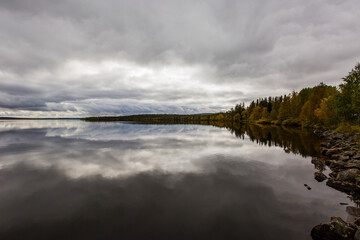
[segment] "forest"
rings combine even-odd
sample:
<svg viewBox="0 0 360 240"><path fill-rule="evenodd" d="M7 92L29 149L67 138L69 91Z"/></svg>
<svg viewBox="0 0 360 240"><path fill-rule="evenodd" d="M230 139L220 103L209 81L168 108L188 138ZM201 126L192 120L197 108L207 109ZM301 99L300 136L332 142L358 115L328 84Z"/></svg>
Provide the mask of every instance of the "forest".
<svg viewBox="0 0 360 240"><path fill-rule="evenodd" d="M83 119L89 121L137 121L148 122L171 123L215 122L221 122L225 124L240 122L250 122L260 124L271 124L288 126L311 127L315 127L329 129L336 129L340 131L360 132L360 62L343 79L343 83L337 87L333 86L329 86L323 83L313 87L305 88L298 92L293 91L292 93L286 95L273 97L260 98L251 102L246 108L244 103L238 104L227 112L208 114L183 115L171 114L160 115L156 114L148 115L116 116L110 117L94 117Z"/></svg>
<svg viewBox="0 0 360 240"><path fill-rule="evenodd" d="M298 92L293 91L291 94L275 97L261 98L251 102L249 106L245 108L243 104L239 104L224 114L224 119L230 118L234 121L247 121L265 124L272 124L293 126L314 127L320 127L333 129L340 128L343 130L358 130L360 123L360 62L343 79L343 83L339 87L329 86L322 83L312 88L305 88Z"/></svg>

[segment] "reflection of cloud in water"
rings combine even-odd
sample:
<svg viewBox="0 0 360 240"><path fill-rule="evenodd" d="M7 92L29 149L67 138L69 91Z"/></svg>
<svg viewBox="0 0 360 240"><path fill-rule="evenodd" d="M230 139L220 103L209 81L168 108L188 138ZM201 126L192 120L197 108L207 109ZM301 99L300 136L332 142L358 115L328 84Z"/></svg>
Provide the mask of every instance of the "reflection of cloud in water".
<svg viewBox="0 0 360 240"><path fill-rule="evenodd" d="M208 162L198 161L201 173L183 173L171 174L157 171L137 174L127 178L114 178L108 179L97 176L77 179L70 179L55 168L40 169L24 164L15 165L0 171L0 216L7 216L0 219L0 238L5 239L12 238L16 239L37 239L40 235L44 239L115 239L284 239L309 239L309 233L312 226L327 219L329 210L339 214L328 200L306 196L307 190L299 189L297 193L277 190L296 187L280 178L282 169L274 168L262 162L246 163L237 160L214 159ZM304 173L300 170L299 175Z"/></svg>
<svg viewBox="0 0 360 240"><path fill-rule="evenodd" d="M0 121L0 217L0 239L38 239L39 234L45 239L102 239L136 239L141 238L154 239L309 239L311 227L333 215L345 217L345 206L339 206L339 202L348 202L345 195L315 181L310 160L297 155L284 153L283 148L260 146L246 138L242 140L230 134L227 130L210 126L186 125L146 125L114 123L89 123L78 121L9 121L5 124ZM310 192L304 186L304 182L312 187Z"/></svg>
<svg viewBox="0 0 360 240"><path fill-rule="evenodd" d="M224 156L245 156L244 161L256 160L268 162L275 165L282 164L287 161L288 156L279 148L271 148L263 147L259 152L260 146L250 141L242 141L236 138L226 130L210 126L186 125L152 125L124 124L116 122L104 123L91 123L79 121L57 121L50 127L52 121L29 121L29 125L26 129L26 121L13 121L12 125L4 127L0 134L0 152L2 156L0 163L3 166L23 161L39 166L48 167L55 166L66 172L69 176L76 177L98 174L109 177L135 174L140 172L158 169L171 172L195 172L199 170L193 160L201 158L206 162L206 157L217 155ZM42 123L47 128L40 128ZM292 158L301 159L298 155Z"/></svg>
<svg viewBox="0 0 360 240"><path fill-rule="evenodd" d="M216 127L203 126L199 125L166 125L144 124L133 124L121 122L88 122L77 120L24 120L26 121L19 120L15 121L0 121L0 132L3 131L18 129L46 129L47 131L46 136L50 137L55 136L59 136L65 138L81 139L102 141L121 140L127 140L139 138L153 139L162 136L172 136L182 134L182 137L205 135L209 132L220 133L222 132L227 134L225 129L221 129Z"/></svg>

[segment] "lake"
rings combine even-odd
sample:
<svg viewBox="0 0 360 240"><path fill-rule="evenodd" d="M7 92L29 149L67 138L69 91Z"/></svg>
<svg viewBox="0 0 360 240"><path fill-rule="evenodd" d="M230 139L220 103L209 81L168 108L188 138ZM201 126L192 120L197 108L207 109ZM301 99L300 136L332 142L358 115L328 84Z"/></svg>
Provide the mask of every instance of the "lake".
<svg viewBox="0 0 360 240"><path fill-rule="evenodd" d="M276 127L244 126L178 125L136 124L116 122L87 122L75 120L2 120L0 127L0 239L275 239L310 239L311 228L335 215L347 219L344 203L353 205L347 195L326 186L325 182L319 183L314 178L315 170L310 158L319 154L319 139L310 131ZM304 184L310 186L311 190L307 189Z"/></svg>

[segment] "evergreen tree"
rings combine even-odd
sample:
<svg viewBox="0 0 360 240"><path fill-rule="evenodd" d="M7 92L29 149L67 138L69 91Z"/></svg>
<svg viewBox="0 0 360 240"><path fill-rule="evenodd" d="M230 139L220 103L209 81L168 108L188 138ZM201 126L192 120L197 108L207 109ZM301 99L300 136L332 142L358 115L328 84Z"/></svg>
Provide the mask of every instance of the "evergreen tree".
<svg viewBox="0 0 360 240"><path fill-rule="evenodd" d="M358 63L352 71L345 77L343 79L345 83L340 85L341 94L337 95L336 99L337 101L337 107L336 111L339 117L340 117L346 121L360 123L360 63Z"/></svg>

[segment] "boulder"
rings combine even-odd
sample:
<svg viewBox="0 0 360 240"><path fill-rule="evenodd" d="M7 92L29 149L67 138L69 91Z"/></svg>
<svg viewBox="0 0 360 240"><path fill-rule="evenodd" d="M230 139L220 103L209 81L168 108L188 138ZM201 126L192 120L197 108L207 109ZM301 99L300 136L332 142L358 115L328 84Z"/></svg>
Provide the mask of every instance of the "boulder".
<svg viewBox="0 0 360 240"><path fill-rule="evenodd" d="M329 176L335 179L337 176L338 172L334 171L330 173L329 172Z"/></svg>
<svg viewBox="0 0 360 240"><path fill-rule="evenodd" d="M356 217L360 217L360 208L355 207L351 206L347 206L346 208L346 212L350 215Z"/></svg>
<svg viewBox="0 0 360 240"><path fill-rule="evenodd" d="M331 148L327 150L326 154L327 156L335 154L342 152L343 149L341 148Z"/></svg>
<svg viewBox="0 0 360 240"><path fill-rule="evenodd" d="M339 158L337 158L341 161L347 161L351 158L347 155L339 154Z"/></svg>
<svg viewBox="0 0 360 240"><path fill-rule="evenodd" d="M354 220L356 221L352 222L359 227L360 227L360 218L358 218Z"/></svg>
<svg viewBox="0 0 360 240"><path fill-rule="evenodd" d="M360 230L358 229L355 234L354 239L355 240L360 240Z"/></svg>
<svg viewBox="0 0 360 240"><path fill-rule="evenodd" d="M351 169L349 169L342 171L339 172L336 179L338 181L343 181L355 183L356 181L356 177L360 176L360 170L355 168Z"/></svg>
<svg viewBox="0 0 360 240"><path fill-rule="evenodd" d="M311 235L314 240L350 240L354 238L355 233L357 230L356 226L355 226L351 224L347 223L339 217L332 217L330 222L320 224L314 227L311 231Z"/></svg>
<svg viewBox="0 0 360 240"><path fill-rule="evenodd" d="M352 155L353 157L354 153L353 151L344 151L342 154L342 155L351 157Z"/></svg>
<svg viewBox="0 0 360 240"><path fill-rule="evenodd" d="M321 182L327 179L327 178L325 174L319 171L320 172L315 172L314 174L314 178L319 182Z"/></svg>
<svg viewBox="0 0 360 240"><path fill-rule="evenodd" d="M343 181L338 181L332 178L331 178L326 182L326 186L327 185L335 189L343 192L348 193L355 191L359 191L360 189L360 185L357 185L359 184Z"/></svg>
<svg viewBox="0 0 360 240"><path fill-rule="evenodd" d="M355 159L359 159L360 161L360 153L355 154L352 158Z"/></svg>
<svg viewBox="0 0 360 240"><path fill-rule="evenodd" d="M325 167L325 162L321 159L316 157L312 157L311 163L314 164L315 168L319 170L323 170Z"/></svg>
<svg viewBox="0 0 360 240"><path fill-rule="evenodd" d="M322 138L326 138L330 136L330 134L331 136L333 132L329 130L322 132L321 137Z"/></svg>
<svg viewBox="0 0 360 240"><path fill-rule="evenodd" d="M329 167L332 169L343 169L345 167L345 163L343 161L339 161L331 160L330 161Z"/></svg>
<svg viewBox="0 0 360 240"><path fill-rule="evenodd" d="M345 167L348 168L355 168L360 169L360 161L358 160L351 160L347 162L346 163Z"/></svg>
<svg viewBox="0 0 360 240"><path fill-rule="evenodd" d="M337 140L341 140L345 138L345 135L341 133L333 133L331 137L333 138L331 139Z"/></svg>
<svg viewBox="0 0 360 240"><path fill-rule="evenodd" d="M350 159L351 158L347 155L342 154L344 153L338 153L340 154L335 154L331 155L331 159L335 160L346 161Z"/></svg>

